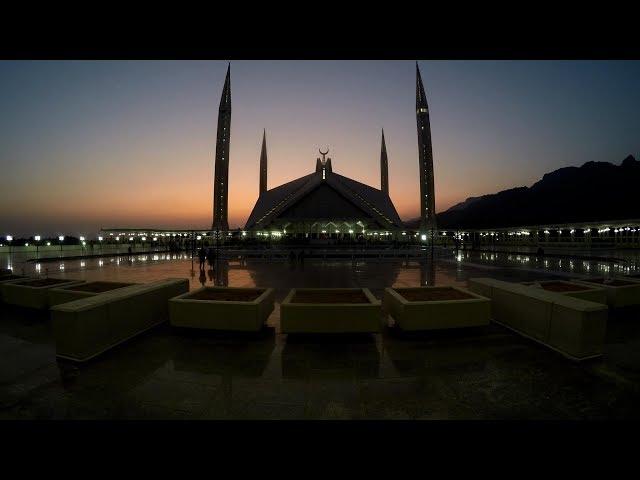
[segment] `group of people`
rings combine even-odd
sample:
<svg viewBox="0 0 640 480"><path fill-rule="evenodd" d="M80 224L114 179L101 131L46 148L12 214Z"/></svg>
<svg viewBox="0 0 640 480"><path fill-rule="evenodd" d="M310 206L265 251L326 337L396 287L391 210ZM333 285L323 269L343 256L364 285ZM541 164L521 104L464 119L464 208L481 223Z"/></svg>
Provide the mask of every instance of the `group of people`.
<svg viewBox="0 0 640 480"><path fill-rule="evenodd" d="M210 268L213 268L215 261L215 256L216 254L214 249L209 247L205 248L201 247L198 252L199 264L200 270L204 271L205 267L205 263L208 263Z"/></svg>

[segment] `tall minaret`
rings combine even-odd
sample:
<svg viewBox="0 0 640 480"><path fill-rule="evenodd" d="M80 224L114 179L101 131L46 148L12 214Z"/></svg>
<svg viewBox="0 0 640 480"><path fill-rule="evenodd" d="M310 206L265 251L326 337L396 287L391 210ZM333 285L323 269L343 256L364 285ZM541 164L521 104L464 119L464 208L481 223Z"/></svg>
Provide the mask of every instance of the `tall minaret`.
<svg viewBox="0 0 640 480"><path fill-rule="evenodd" d="M228 231L228 173L230 141L231 110L230 67L229 63L220 103L217 130L217 136L215 160L214 186L213 217L212 230L217 230Z"/></svg>
<svg viewBox="0 0 640 480"><path fill-rule="evenodd" d="M267 191L267 160L266 137L266 128L263 132L263 137L261 153L260 158L260 172L259 195Z"/></svg>
<svg viewBox="0 0 640 480"><path fill-rule="evenodd" d="M384 134L384 130L382 128L381 158L380 156L381 180L381 190L388 195L389 194L388 177L388 159L387 154Z"/></svg>
<svg viewBox="0 0 640 480"><path fill-rule="evenodd" d="M416 111L419 154L420 192L421 217L420 226L420 230L436 229L434 181L432 147L429 112L427 101L417 61L416 64Z"/></svg>

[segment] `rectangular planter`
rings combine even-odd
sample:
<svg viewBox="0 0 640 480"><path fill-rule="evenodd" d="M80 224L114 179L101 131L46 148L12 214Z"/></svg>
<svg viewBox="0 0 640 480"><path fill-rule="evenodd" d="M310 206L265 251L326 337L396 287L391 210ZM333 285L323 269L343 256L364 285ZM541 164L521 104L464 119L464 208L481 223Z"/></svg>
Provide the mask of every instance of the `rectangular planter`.
<svg viewBox="0 0 640 480"><path fill-rule="evenodd" d="M6 303L23 307L44 310L49 308L49 290L53 288L59 288L63 286L79 285L85 281L50 278L29 278L21 280L5 282L0 284L0 290L2 294L3 301Z"/></svg>
<svg viewBox="0 0 640 480"><path fill-rule="evenodd" d="M117 289L137 285L136 283L109 282L105 281L86 282L86 283L49 289L49 305L53 306L77 300L83 298L97 295Z"/></svg>
<svg viewBox="0 0 640 480"><path fill-rule="evenodd" d="M469 288L473 291L481 291L492 300L492 319L524 336L537 341L553 349L574 360L583 360L602 355L605 336L608 310L606 305L520 284L485 278L469 279Z"/></svg>
<svg viewBox="0 0 640 480"><path fill-rule="evenodd" d="M200 329L232 331L258 331L262 329L269 316L274 309L274 302L275 290L271 288L204 287L195 291L186 293L173 298L168 302L171 326Z"/></svg>
<svg viewBox="0 0 640 480"><path fill-rule="evenodd" d="M167 279L145 284L135 285L118 289L51 307L51 315L56 346L56 355L61 358L81 362L88 360L108 350L125 341L134 337L159 324L167 321L169 317L168 300L189 290L189 279Z"/></svg>
<svg viewBox="0 0 640 480"><path fill-rule="evenodd" d="M380 332L382 327L381 302L374 297L367 288L306 288L304 289L292 289L282 303L280 312L281 320L281 329L283 333L371 333Z"/></svg>
<svg viewBox="0 0 640 480"><path fill-rule="evenodd" d="M543 290L585 300L603 304L607 303L606 296L606 292L601 288L571 281L557 280L547 280L549 281L531 282L522 282L522 284L535 288L540 288Z"/></svg>
<svg viewBox="0 0 640 480"><path fill-rule="evenodd" d="M28 277L20 275L7 274L0 277L0 285L7 283L14 283L22 280L26 280ZM4 302L3 291L1 287L0 290L0 302Z"/></svg>
<svg viewBox="0 0 640 480"><path fill-rule="evenodd" d="M604 277L599 278L577 279L573 280L578 283L604 289L606 296L606 303L613 308L625 307L635 305L640 305L640 280L626 277L618 277L611 279L615 283L605 283Z"/></svg>
<svg viewBox="0 0 640 480"><path fill-rule="evenodd" d="M398 326L403 330L410 331L443 329L481 326L490 324L491 304L490 299L461 288L451 286L447 287L386 288L382 305L383 311L392 316Z"/></svg>

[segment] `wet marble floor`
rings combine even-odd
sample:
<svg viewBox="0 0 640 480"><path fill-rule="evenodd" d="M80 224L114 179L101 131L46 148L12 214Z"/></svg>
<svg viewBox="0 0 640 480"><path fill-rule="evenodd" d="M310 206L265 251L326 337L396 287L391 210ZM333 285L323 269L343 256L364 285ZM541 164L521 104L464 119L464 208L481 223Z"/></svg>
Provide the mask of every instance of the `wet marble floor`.
<svg viewBox="0 0 640 480"><path fill-rule="evenodd" d="M300 264L231 261L211 273L205 268L204 284L277 286L276 307L264 332L253 336L175 331L165 324L82 366L57 361L48 315L0 304L0 419L595 419L640 417L640 310L617 311L609 319L605 358L576 365L559 355L494 324L485 328L404 336L390 329L377 335L321 338L286 336L279 332L279 303L292 286L367 286L379 297L386 285L402 286L464 284L469 277L484 276L515 280L564 277L563 270L541 269L446 257L425 263L310 261ZM202 282L197 264L192 277L190 259L159 259L112 265L69 262L54 275L72 278L142 281L168 277L189 277L193 289Z"/></svg>

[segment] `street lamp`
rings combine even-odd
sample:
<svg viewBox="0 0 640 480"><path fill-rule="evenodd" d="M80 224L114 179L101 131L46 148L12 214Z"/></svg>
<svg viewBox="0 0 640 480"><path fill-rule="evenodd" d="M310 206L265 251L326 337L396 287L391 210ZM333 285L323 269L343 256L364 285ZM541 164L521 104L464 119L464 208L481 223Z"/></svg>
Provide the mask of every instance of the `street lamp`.
<svg viewBox="0 0 640 480"><path fill-rule="evenodd" d="M36 258L38 258L39 254L39 243L41 239L41 236L39 235L35 235L34 238L36 246Z"/></svg>

